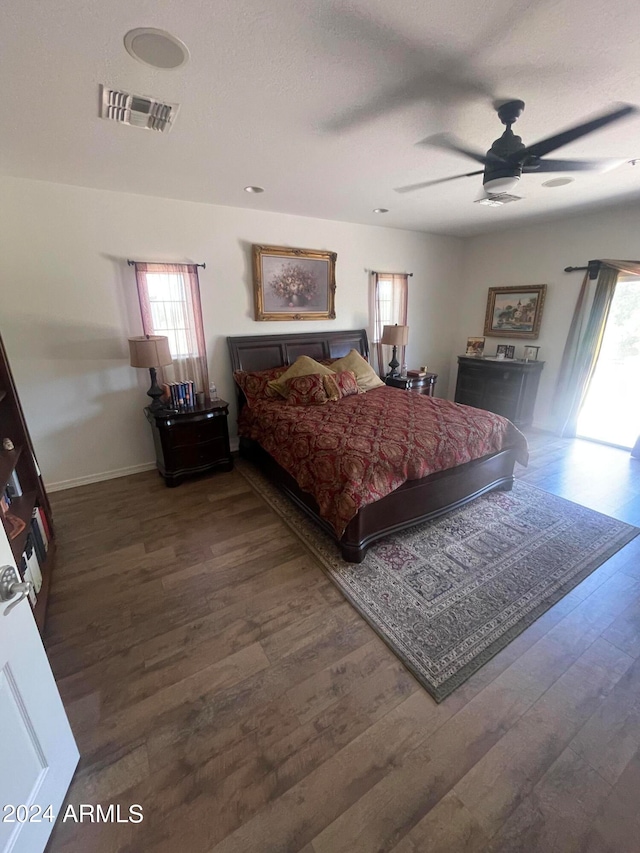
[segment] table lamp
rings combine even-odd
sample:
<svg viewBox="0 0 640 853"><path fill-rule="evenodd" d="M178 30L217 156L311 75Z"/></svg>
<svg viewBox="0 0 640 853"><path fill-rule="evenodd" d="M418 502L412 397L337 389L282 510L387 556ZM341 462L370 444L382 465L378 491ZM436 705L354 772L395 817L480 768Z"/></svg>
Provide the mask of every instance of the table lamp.
<svg viewBox="0 0 640 853"><path fill-rule="evenodd" d="M150 411L154 412L161 411L164 407L160 400L164 393L157 383L156 367L172 364L172 360L167 336L146 335L137 337L129 338L130 360L131 367L150 368L151 385L147 393L153 400L149 406Z"/></svg>
<svg viewBox="0 0 640 853"><path fill-rule="evenodd" d="M393 346L392 359L389 363L390 370L387 376L397 376L399 363L397 359L397 348L407 346L409 326L394 324L396 325L384 325L381 344Z"/></svg>

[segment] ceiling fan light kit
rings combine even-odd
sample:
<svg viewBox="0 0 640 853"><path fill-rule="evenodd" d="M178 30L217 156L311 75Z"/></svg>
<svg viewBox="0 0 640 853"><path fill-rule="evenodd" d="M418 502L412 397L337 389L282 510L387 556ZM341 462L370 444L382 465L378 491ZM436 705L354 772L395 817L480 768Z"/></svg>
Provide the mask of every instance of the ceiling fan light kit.
<svg viewBox="0 0 640 853"><path fill-rule="evenodd" d="M485 181L483 187L488 194L494 194L509 193L516 188L520 179L520 175L512 175L510 176L496 177Z"/></svg>
<svg viewBox="0 0 640 853"><path fill-rule="evenodd" d="M513 133L512 126L522 113L526 104L519 99L493 102L499 118L506 129L485 154L466 145L450 135L440 134L424 139L423 143L465 156L483 165L483 170L397 188L398 193L410 192L433 185L483 173L483 186L489 198L511 193L518 186L522 173L533 173L585 171L606 171L623 161L605 160L567 160L545 159L546 155L600 128L637 112L636 106L623 104L607 112L529 146L524 145L521 138ZM559 178L555 183L547 183L548 187L561 185Z"/></svg>

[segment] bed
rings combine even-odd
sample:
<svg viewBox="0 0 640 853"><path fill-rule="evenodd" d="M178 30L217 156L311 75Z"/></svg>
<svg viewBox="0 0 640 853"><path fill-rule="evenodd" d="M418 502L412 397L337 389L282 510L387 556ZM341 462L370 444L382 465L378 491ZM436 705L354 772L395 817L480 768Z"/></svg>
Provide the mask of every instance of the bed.
<svg viewBox="0 0 640 853"><path fill-rule="evenodd" d="M409 479L390 493L360 508L338 536L335 527L320 510L318 502L310 492L301 488L294 477L257 441L240 432L240 454L253 462L303 510L336 539L345 560L358 563L363 560L368 547L380 538L447 512L472 500L484 493L495 489L510 490L513 484L515 461L524 459L522 445L504 446L500 450L416 479ZM319 361L341 358L354 349L367 359L369 355L366 330L232 337L227 338L233 371L261 371L292 364L301 355L307 355ZM405 391L386 387L360 396L383 394L418 396ZM238 411L240 420L247 400L238 385ZM460 408L455 404L437 401L432 404ZM398 402L407 403L402 397L394 397ZM423 406L428 398L423 398Z"/></svg>

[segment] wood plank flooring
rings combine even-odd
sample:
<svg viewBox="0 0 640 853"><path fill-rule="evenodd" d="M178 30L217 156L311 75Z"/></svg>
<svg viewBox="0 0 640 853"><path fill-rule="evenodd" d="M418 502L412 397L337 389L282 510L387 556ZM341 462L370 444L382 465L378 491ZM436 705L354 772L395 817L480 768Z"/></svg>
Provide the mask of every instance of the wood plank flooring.
<svg viewBox="0 0 640 853"><path fill-rule="evenodd" d="M46 627L46 646L82 757L67 803L120 804L123 817L132 803L143 805L143 823L58 823L47 853L408 853L638 853L640 831L640 544L637 539L590 576L438 706L326 578L304 546L235 471L167 489L153 471L52 495L60 548ZM640 524L640 462L617 449L530 433L531 464L519 473L527 482L632 523Z"/></svg>

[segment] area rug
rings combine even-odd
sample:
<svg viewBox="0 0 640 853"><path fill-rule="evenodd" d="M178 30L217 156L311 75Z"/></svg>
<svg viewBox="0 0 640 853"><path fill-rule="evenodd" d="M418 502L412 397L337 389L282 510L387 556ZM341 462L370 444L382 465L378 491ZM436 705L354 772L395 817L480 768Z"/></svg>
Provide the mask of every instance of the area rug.
<svg viewBox="0 0 640 853"><path fill-rule="evenodd" d="M593 571L640 533L639 529L516 480L512 492L491 492L452 512L379 541L371 547L361 565L344 562L334 541L248 462L239 459L238 470L314 553L329 577L438 703Z"/></svg>

